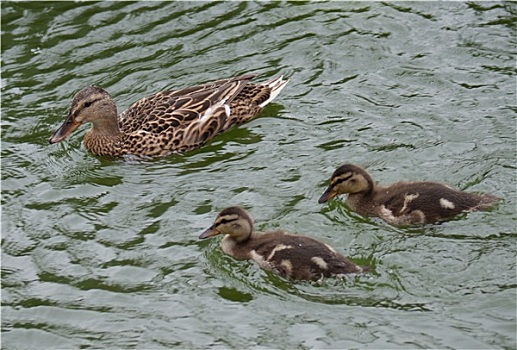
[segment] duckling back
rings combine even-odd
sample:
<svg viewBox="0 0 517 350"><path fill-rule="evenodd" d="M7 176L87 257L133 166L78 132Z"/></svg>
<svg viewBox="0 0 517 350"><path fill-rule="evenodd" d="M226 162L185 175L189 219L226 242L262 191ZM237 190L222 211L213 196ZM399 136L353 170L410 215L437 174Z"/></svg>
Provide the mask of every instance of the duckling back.
<svg viewBox="0 0 517 350"><path fill-rule="evenodd" d="M499 199L495 196L474 194L461 191L440 183L430 182L400 182L387 187L375 187L370 196L363 196L359 194L352 194L348 196L347 201L351 209L363 215L372 216L378 216L389 223L400 226L407 225L435 223L449 220L464 212L488 209Z"/></svg>
<svg viewBox="0 0 517 350"><path fill-rule="evenodd" d="M283 277L295 280L317 280L323 277L333 277L353 273L364 273L367 269L356 265L335 251L332 247L313 238L301 235L291 234L281 231L262 233L254 232L248 241L241 243L235 243L228 237L224 238L221 245L224 252L238 259L247 259L254 260L260 267L278 274Z"/></svg>

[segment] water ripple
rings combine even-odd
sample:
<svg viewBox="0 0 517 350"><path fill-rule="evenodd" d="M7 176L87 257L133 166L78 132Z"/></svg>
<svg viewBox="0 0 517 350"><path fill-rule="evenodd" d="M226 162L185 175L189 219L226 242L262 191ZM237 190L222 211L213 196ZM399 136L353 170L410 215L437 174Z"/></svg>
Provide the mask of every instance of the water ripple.
<svg viewBox="0 0 517 350"><path fill-rule="evenodd" d="M515 6L505 3L218 2L2 2L2 345L7 348L209 348L351 348L422 347L515 348L515 121ZM259 81L283 73L291 80L283 93L254 120L221 135L197 151L155 160L128 159L114 160L91 156L80 143L87 128L80 128L63 143L48 146L48 137L65 117L74 92L94 83L110 91L121 111L140 98L163 89L187 86L247 72L261 73ZM470 214L440 225L412 228L394 228L376 219L360 217L338 199L322 206L316 203L332 171L344 161L368 166L379 182L424 179L442 181L470 191L490 192L505 198L493 211ZM251 263L236 261L221 253L218 240L198 241L197 235L211 224L217 212L231 204L250 208L259 230L279 228L324 239L355 261L372 267L372 274L315 283L294 284L262 270Z"/></svg>

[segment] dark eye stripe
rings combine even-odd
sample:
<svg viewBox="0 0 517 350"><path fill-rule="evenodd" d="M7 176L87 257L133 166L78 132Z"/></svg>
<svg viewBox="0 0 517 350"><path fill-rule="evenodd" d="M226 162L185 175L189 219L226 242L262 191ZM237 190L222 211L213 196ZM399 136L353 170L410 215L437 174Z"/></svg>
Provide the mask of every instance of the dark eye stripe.
<svg viewBox="0 0 517 350"><path fill-rule="evenodd" d="M234 218L229 219L223 218L217 223L220 224L225 224L230 222L237 221L237 220L238 219Z"/></svg>
<svg viewBox="0 0 517 350"><path fill-rule="evenodd" d="M102 100L102 98L98 98L90 101L85 102L82 107L82 108L86 108L89 107L95 103L101 100Z"/></svg>
<svg viewBox="0 0 517 350"><path fill-rule="evenodd" d="M354 175L352 174L351 174L347 176L342 178L341 177L334 181L332 185L334 186L335 185L339 184L348 180Z"/></svg>
<svg viewBox="0 0 517 350"><path fill-rule="evenodd" d="M75 109L73 111L73 116L74 118L84 109L89 107L95 103L103 99L101 98L96 98L98 99L93 99L95 100L85 102L84 104L79 107L81 108Z"/></svg>

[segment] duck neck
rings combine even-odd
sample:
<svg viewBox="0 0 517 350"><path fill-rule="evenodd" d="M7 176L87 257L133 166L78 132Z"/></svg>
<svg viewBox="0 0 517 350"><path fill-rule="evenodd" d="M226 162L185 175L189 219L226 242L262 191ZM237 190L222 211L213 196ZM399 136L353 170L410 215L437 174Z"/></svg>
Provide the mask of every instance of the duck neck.
<svg viewBox="0 0 517 350"><path fill-rule="evenodd" d="M360 212L366 215L371 215L373 210L371 207L374 202L375 195L377 190L370 177L365 178L368 184L367 188L363 191L355 193L348 194L346 201L350 208L355 211Z"/></svg>
<svg viewBox="0 0 517 350"><path fill-rule="evenodd" d="M105 118L92 121L92 127L90 131L92 133L96 136L101 136L120 137L121 133L116 116L115 117Z"/></svg>
<svg viewBox="0 0 517 350"><path fill-rule="evenodd" d="M121 156L120 143L122 134L119 127L116 119L111 118L109 119L95 120L92 124L92 128L87 132L84 138L84 144L87 149L94 154L102 156Z"/></svg>

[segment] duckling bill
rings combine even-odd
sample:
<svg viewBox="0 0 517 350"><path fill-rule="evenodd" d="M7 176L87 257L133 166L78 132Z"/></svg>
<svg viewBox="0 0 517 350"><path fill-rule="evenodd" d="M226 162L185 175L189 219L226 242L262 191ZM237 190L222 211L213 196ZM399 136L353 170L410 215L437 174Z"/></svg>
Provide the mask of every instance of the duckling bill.
<svg viewBox="0 0 517 350"><path fill-rule="evenodd" d="M347 194L346 202L350 209L364 216L379 217L389 223L397 226L434 223L445 221L463 212L481 210L486 210L492 207L499 198L488 194L474 194L461 191L444 184L429 181L399 182L386 186L375 185L370 175L362 168L353 164L345 164L335 170L330 179L328 187L319 199L318 203L323 203L340 194Z"/></svg>
<svg viewBox="0 0 517 350"><path fill-rule="evenodd" d="M220 244L223 252L239 260L253 260L262 268L273 272L283 277L295 280L318 280L324 277L339 277L345 274L366 272L367 268L356 265L337 252L330 246L311 237L289 233L282 231L260 232L254 231L254 224L252 219L246 211L239 207L230 207L223 210L212 225L198 237L203 239L221 234L225 235Z"/></svg>
<svg viewBox="0 0 517 350"><path fill-rule="evenodd" d="M215 136L235 125L249 121L280 93L288 81L279 76L261 84L250 83L256 74L249 74L241 76L217 81L173 91L163 91L144 98L134 103L117 117L117 108L110 94L101 88L93 86L87 87L77 93L72 100L66 120L54 133L49 140L50 144L61 142L83 123L91 123L92 127L86 134L83 141L86 148L95 155L116 157L130 155L150 157L163 156L177 152L184 152L199 147Z"/></svg>

